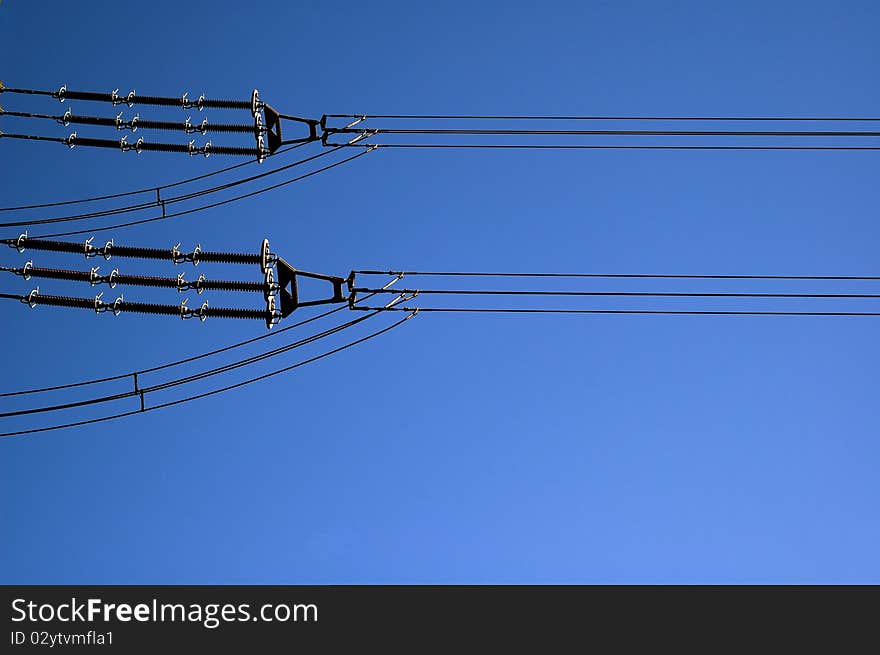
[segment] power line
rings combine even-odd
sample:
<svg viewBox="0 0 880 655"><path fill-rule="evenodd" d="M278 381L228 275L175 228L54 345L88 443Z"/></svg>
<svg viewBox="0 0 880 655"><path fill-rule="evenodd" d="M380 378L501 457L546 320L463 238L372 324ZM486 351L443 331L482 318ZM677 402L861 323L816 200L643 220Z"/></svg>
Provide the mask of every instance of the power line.
<svg viewBox="0 0 880 655"><path fill-rule="evenodd" d="M408 276L438 276L497 277L558 278L597 278L620 279L710 279L751 280L823 280L880 281L880 276L827 276L805 275L750 275L716 274L701 275L689 274L623 274L601 273L546 273L524 272L470 272L430 271L399 271L355 270L355 274L369 275Z"/></svg>
<svg viewBox="0 0 880 655"><path fill-rule="evenodd" d="M106 216L132 212L155 207L161 207L164 213L166 206L219 192L276 174L315 160L335 152L340 149L336 147L329 150L323 150L316 154L265 172L198 191L162 199L157 193L157 200L117 208L56 217L21 221L0 223L0 228L15 227L20 227L78 221Z"/></svg>
<svg viewBox="0 0 880 655"><path fill-rule="evenodd" d="M322 119L322 142L325 146L356 145L358 141L380 147L421 148L565 149L610 150L815 150L880 150L880 146L870 145L873 139L880 136L880 131L854 130L800 130L740 129L651 129L643 125L636 129L585 129L570 127L561 129L544 126L540 129L517 127L452 127L443 124L422 126L411 121L469 120L473 121L486 120L501 122L514 120L533 121L566 121L610 120L647 122L654 121L687 121L698 122L702 120L725 121L726 117L660 117L638 116L629 117L515 116L364 115L356 116L330 115ZM441 142L414 143L405 138L378 144L374 138L381 135L402 136L424 135L446 137L508 137L512 136L577 137L673 137L677 138L710 137L735 138L750 137L779 139L824 137L869 139L864 145L809 145L795 142L791 145L760 144L746 145L728 145L707 143L695 145L680 143L667 145L644 143L516 143L445 143ZM409 119L409 124L371 125L370 120L393 119ZM353 123L338 127L327 125L327 120L333 118L357 118ZM334 135L358 135L348 143L334 143L328 140ZM738 121L760 120L755 117L737 117ZM790 120L808 120L802 117L794 117ZM770 117L775 120L788 120L781 117Z"/></svg>
<svg viewBox="0 0 880 655"><path fill-rule="evenodd" d="M143 138L138 138L135 143L129 143L126 136L119 139L102 139L87 137L81 137L74 133L65 138L26 134L0 132L0 138L8 138L22 140L32 140L61 143L70 147L81 146L108 149L118 149L122 151L178 153L193 155L225 155L255 157L262 158L263 154L262 150L254 147L213 145L210 141L203 146L196 146L192 143L187 144L158 142L147 141Z"/></svg>
<svg viewBox="0 0 880 655"><path fill-rule="evenodd" d="M872 131L766 131L694 130L552 130L496 129L451 129L435 128L429 129L371 127L367 130L373 134L406 135L448 135L515 136L649 136L721 136L740 137L745 136L762 137L766 136L781 137L880 137L880 132ZM364 130L355 128L327 128L327 134L360 134Z"/></svg>
<svg viewBox="0 0 880 655"><path fill-rule="evenodd" d="M629 315L709 315L774 316L817 316L862 317L873 317L880 316L880 312L842 312L820 311L745 311L651 310L588 309L560 309L498 308L462 308L414 307L395 306L387 308L367 307L360 307L365 311L397 311L446 313L489 313L512 314L581 314L612 315L616 314Z"/></svg>
<svg viewBox="0 0 880 655"><path fill-rule="evenodd" d="M880 117L791 117L769 116L629 116L587 115L575 116L545 115L541 116L531 115L419 115L344 114L326 114L327 118L358 119L457 120L525 120L596 121L721 121L729 122L746 121L758 122L823 121L857 122L870 121L880 121Z"/></svg>
<svg viewBox="0 0 880 655"><path fill-rule="evenodd" d="M348 307L340 306L282 328L264 334L196 355L158 365L121 374L58 385L0 393L0 398L34 394L93 385L113 381L132 378L136 386L139 376L164 370L210 357L258 342L320 320L337 313ZM357 302L365 302L376 294L368 294ZM0 294L0 297L14 299L18 297L7 294ZM386 285L383 289L390 287L398 279L394 279Z"/></svg>
<svg viewBox="0 0 880 655"><path fill-rule="evenodd" d="M483 149L554 150L684 150L707 151L880 151L880 147L874 146L750 146L668 145L605 145L583 144L559 144L555 145L539 144L451 144L429 143L416 144L363 142L356 144L347 144L327 143L332 146L386 148L413 149Z"/></svg>
<svg viewBox="0 0 880 655"><path fill-rule="evenodd" d="M6 437L37 433L99 423L137 414L173 406L222 393L278 375L331 356L382 335L400 326L416 314L412 313L389 326L331 350L301 361L289 366L221 388L153 406L146 406L141 409L93 419L37 428L0 433L0 437Z"/></svg>
<svg viewBox="0 0 880 655"><path fill-rule="evenodd" d="M766 293L744 292L639 292L624 291L543 291L521 290L467 290L405 289L401 293L424 295L493 295L516 296L561 296L584 297L676 297L699 298L790 298L813 299L880 299L880 294L826 293ZM357 287L352 290L357 293L398 293L397 289L386 291L375 289Z"/></svg>
<svg viewBox="0 0 880 655"><path fill-rule="evenodd" d="M63 237L96 233L110 230L119 229L161 221L171 218L188 215L248 198L297 182L327 171L352 161L370 152L370 148L359 153L310 172L270 186L224 200L182 211L170 213L149 218L73 231L37 235L33 237L38 239Z"/></svg>
<svg viewBox="0 0 880 655"><path fill-rule="evenodd" d="M242 341L217 349L152 367L115 375L58 385L0 393L0 398L49 392L133 378L146 374L163 370L219 354L272 337L321 319L347 308L343 306L322 313L299 322L259 336ZM0 297L17 298L6 294L0 294Z"/></svg>
<svg viewBox="0 0 880 655"><path fill-rule="evenodd" d="M373 312L366 315L266 352L196 374L179 378L159 384L147 387L142 387L119 393L91 398L72 402L0 413L0 418L8 418L77 408L145 395L154 392L187 384L204 379L268 359L327 337L354 326L378 314L378 312Z"/></svg>
<svg viewBox="0 0 880 655"><path fill-rule="evenodd" d="M254 160L239 163L204 174L178 181L173 183L112 194L45 203L8 207L0 207L0 212L28 210L94 202L113 199L135 195L160 192L167 189L187 184L258 163ZM274 156L276 157L308 144L301 143L277 151ZM150 206L154 206L158 203L151 203Z"/></svg>

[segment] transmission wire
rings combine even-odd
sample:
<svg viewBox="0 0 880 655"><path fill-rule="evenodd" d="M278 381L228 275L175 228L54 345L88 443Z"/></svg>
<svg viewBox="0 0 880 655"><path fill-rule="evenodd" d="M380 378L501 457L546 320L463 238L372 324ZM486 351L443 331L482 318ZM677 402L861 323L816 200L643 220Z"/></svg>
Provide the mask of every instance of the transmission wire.
<svg viewBox="0 0 880 655"><path fill-rule="evenodd" d="M86 425L113 420L177 405L218 394L278 375L336 354L386 333L401 325L415 314L410 314L402 319L380 330L333 349L286 367L231 385L207 392L141 409L93 419L39 428L35 428L4 433L0 433L0 437L6 437L37 433Z"/></svg>

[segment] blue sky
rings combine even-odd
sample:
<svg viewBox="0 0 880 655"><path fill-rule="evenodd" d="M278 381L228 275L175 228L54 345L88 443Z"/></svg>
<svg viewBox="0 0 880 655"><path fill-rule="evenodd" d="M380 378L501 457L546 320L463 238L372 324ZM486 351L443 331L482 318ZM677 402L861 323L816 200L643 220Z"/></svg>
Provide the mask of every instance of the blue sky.
<svg viewBox="0 0 880 655"><path fill-rule="evenodd" d="M877 320L815 318L420 316L386 337L266 383L168 410L89 427L0 441L0 582L11 583L879 582L877 457ZM288 113L426 113L796 115L876 115L877 5L869 2L774 2L377 3L349 8L316 3L154 2L149 6L87 2L46 6L9 0L0 9L0 79L12 86L198 95L243 98L256 86L269 103ZM120 243L251 251L267 236L281 255L301 268L345 275L351 268L877 275L876 153L377 151L349 165L272 193L177 220L110 234ZM151 366L262 333L259 325L103 315L3 305L4 390L106 375ZM226 160L88 150L0 141L1 205L110 192L172 181L211 170ZM58 112L58 103L2 95L3 107ZM22 293L32 286L8 275L1 290ZM77 258L44 259L34 263L84 268ZM7 250L1 264L19 266L26 256ZM66 130L48 123L29 127L61 137ZM319 351L279 357L279 366ZM156 266L125 264L127 270L156 272Z"/></svg>

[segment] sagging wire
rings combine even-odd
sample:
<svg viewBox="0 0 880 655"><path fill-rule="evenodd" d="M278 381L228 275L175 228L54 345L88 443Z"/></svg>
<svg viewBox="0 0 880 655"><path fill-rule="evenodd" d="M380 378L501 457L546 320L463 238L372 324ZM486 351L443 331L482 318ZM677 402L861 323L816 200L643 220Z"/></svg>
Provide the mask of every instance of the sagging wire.
<svg viewBox="0 0 880 655"><path fill-rule="evenodd" d="M417 314L414 312L386 327L338 347L274 371L214 390L194 395L188 397L151 406L144 405L139 409L86 420L35 428L0 433L0 437L18 436L94 424L153 411L190 402L222 393L279 375L334 355L387 333L401 325Z"/></svg>
<svg viewBox="0 0 880 655"><path fill-rule="evenodd" d="M0 418L8 418L70 409L114 401L139 396L143 407L145 395L155 392L179 386L211 377L278 356L291 350L310 344L354 326L376 315L377 311L368 314L277 348L194 374L149 386L142 386L142 375L168 368L252 343L258 339L247 340L218 350L159 366L127 374L38 389L0 394L2 398L84 386L103 382L132 378L133 388L128 391L71 402L0 413ZM301 322L292 327L300 326L328 316L343 308L341 307ZM385 290L398 280L394 279L384 286ZM408 296L401 292L399 299L404 299ZM385 306L390 306L396 301L392 301ZM372 296L367 296L362 299L366 300Z"/></svg>
<svg viewBox="0 0 880 655"><path fill-rule="evenodd" d="M150 193L156 195L157 200L145 203L144 207L160 207L162 203L161 196L162 191L184 185L252 165L259 162L253 161L246 161L219 169L203 174L163 185L110 194L36 204L4 207L0 207L0 212L17 211L39 209L70 205L96 202ZM293 145L278 151L275 155L276 157L306 145L306 142L301 144Z"/></svg>
<svg viewBox="0 0 880 655"><path fill-rule="evenodd" d="M322 319L347 309L346 305L335 308L271 332L196 355L147 368L110 376L45 387L5 392L0 393L0 398L49 392L98 384L132 378L137 388L138 377L217 355L273 337ZM383 290L389 288L401 278L396 277L382 287ZM373 296L369 295L363 297L360 301L365 301Z"/></svg>
<svg viewBox="0 0 880 655"><path fill-rule="evenodd" d="M366 149L354 155L293 178L247 193L193 208L176 212L165 212L161 215L114 224L61 232L35 235L35 238L45 239L81 235L120 229L161 221L171 218L185 216L228 204L252 197L301 181L351 162L362 156L370 153L374 149Z"/></svg>
<svg viewBox="0 0 880 655"><path fill-rule="evenodd" d="M49 405L0 413L0 419L71 409L110 402L127 398L138 397L142 398L151 393L187 384L244 367L279 355L315 342L354 326L378 314L378 312L373 312L360 317L266 352L228 364L194 374L150 386L138 386L125 392L54 405Z"/></svg>
<svg viewBox="0 0 880 655"><path fill-rule="evenodd" d="M167 216L167 206L220 192L274 175L321 158L339 150L335 148L330 150L324 150L310 156L256 175L243 178L197 191L163 198L159 190L156 191L156 199L148 202L140 203L109 209L45 218L0 223L0 228L23 227L81 221L89 219L134 212L157 207L162 209L163 215Z"/></svg>

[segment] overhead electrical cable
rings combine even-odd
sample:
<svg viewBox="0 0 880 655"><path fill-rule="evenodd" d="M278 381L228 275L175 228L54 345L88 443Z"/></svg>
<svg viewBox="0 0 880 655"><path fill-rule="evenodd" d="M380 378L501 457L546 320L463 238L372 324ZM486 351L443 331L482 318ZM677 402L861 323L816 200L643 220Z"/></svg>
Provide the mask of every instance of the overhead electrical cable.
<svg viewBox="0 0 880 655"><path fill-rule="evenodd" d="M37 433L99 423L191 402L195 400L208 397L248 385L281 374L334 355L370 340L388 332L400 326L416 314L413 312L389 326L343 345L288 366L217 389L153 406L145 406L140 409L97 418L63 424L0 433L0 437L6 437Z"/></svg>
<svg viewBox="0 0 880 655"><path fill-rule="evenodd" d="M267 339L322 319L347 309L347 306L340 306L295 323L264 334L196 355L154 366L120 374L51 386L0 393L0 398L49 392L98 384L126 379L133 379L136 383L140 376L186 364L217 355ZM372 295L367 295L360 299L362 303L369 299ZM15 297L8 294L0 294L0 297ZM396 279L388 283L385 288L397 281Z"/></svg>
<svg viewBox="0 0 880 655"><path fill-rule="evenodd" d="M801 121L828 121L849 122L880 121L880 117L832 117L822 116L818 117L750 116L665 116L661 115L647 116L619 115L585 115L575 116L553 115L460 115L378 114L326 114L327 118L356 119L453 120L500 120L587 121L721 121L728 122L745 121L758 122L769 121L778 122Z"/></svg>
<svg viewBox="0 0 880 655"><path fill-rule="evenodd" d="M733 137L748 136L811 137L880 137L880 132L872 131L736 131L714 130L557 130L491 129L448 129L434 128L430 129L371 127L367 130L372 134L406 135L417 134L421 135L498 136L729 136ZM331 130L331 134L360 134L364 130L355 128L340 128Z"/></svg>
<svg viewBox="0 0 880 655"><path fill-rule="evenodd" d="M378 314L378 312L371 313L276 348L261 353L210 369L153 385L143 386L141 376L147 373L178 365L186 361L191 361L249 343L253 343L256 339L236 344L214 352L127 375L104 378L96 381L86 381L81 383L8 394L2 396L21 395L31 393L68 388L113 380L133 378L133 388L127 391L69 402L11 411L0 413L0 419L76 408L140 396L142 402L147 394L195 382L278 356L291 350L310 344L354 326ZM301 325L333 313L328 311L322 315L300 323ZM402 299L405 294L399 294Z"/></svg>
<svg viewBox="0 0 880 655"><path fill-rule="evenodd" d="M361 143L355 144L327 143L331 146L410 149L505 149L528 150L684 150L707 151L880 151L879 146L734 146L712 145L605 145L583 144L487 144L403 143L379 143L365 140Z"/></svg>
<svg viewBox="0 0 880 655"><path fill-rule="evenodd" d="M361 115L330 114L321 118L322 142L325 146L373 146L400 148L452 148L643 150L879 150L876 140L880 132L861 129L805 129L791 130L763 129L757 125L748 129L723 129L721 125L709 129L698 125L683 130L649 125L656 122L673 121L698 123L702 121L761 121L759 117L614 116L527 116ZM565 121L572 122L598 121L637 122L641 124L630 127L585 128L572 126L553 126ZM511 143L506 137L566 137L565 141L549 144L546 139ZM848 143L807 144L796 140L818 138L848 139ZM511 121L548 122L548 126L508 127ZM808 121L807 117L766 117L766 121ZM820 117L840 123L875 119ZM676 142L665 143L652 140L644 141L645 137L673 138ZM357 119L347 125L332 125L327 122L342 119ZM439 138L415 143L409 138L417 135ZM448 125L448 121L471 121L473 126ZM336 135L346 137L358 135L347 143L337 143ZM728 139L751 138L753 142L733 144ZM489 137L489 141L475 144L469 137ZM569 141L568 137L588 137L588 143ZM709 143L690 140L712 137ZM496 126L480 124L481 121L498 122ZM614 141L605 141L612 136Z"/></svg>
<svg viewBox="0 0 880 655"><path fill-rule="evenodd" d="M273 175L310 162L338 151L339 147L328 150L322 150L316 154L277 168L255 175L201 190L169 197L163 198L157 196L157 200L116 208L63 216L0 223L0 228L15 227L22 227L85 220L106 216L132 212L155 207L163 207L163 212L166 206L219 192Z"/></svg>
<svg viewBox="0 0 880 655"><path fill-rule="evenodd" d="M125 373L64 384L23 390L0 393L0 398L50 392L86 386L127 379L136 379L140 376L199 360L251 344L258 341L272 337L321 319L347 308L343 306L322 313L304 320L267 333L214 350L152 367Z"/></svg>
<svg viewBox="0 0 880 655"><path fill-rule="evenodd" d="M698 310L635 310L613 309L571 309L523 308L421 307L394 306L389 308L371 307L360 307L366 311L372 310L385 311L410 311L442 313L484 313L507 314L540 314L629 315L684 315L749 316L772 316L833 317L875 317L880 316L880 312L818 311L744 311Z"/></svg>
<svg viewBox="0 0 880 655"><path fill-rule="evenodd" d="M180 186L232 171L247 166L258 164L256 160L238 163L203 174L167 184L111 194L44 203L7 207L0 207L0 212L40 209L68 205L89 203L149 193L156 193L168 189ZM275 155L276 157L306 145L305 142L279 150ZM156 202L151 206L159 206L161 202Z"/></svg>
<svg viewBox="0 0 880 655"><path fill-rule="evenodd" d="M119 229L161 221L171 218L185 216L259 195L266 192L306 179L350 162L372 151L370 148L356 154L320 168L276 184L220 201L188 209L147 218L108 225L97 226L85 229L35 235L31 238L54 238L97 233L112 230Z"/></svg>
<svg viewBox="0 0 880 655"><path fill-rule="evenodd" d="M356 325L376 315L379 312L371 312L363 316L303 338L272 350L195 374L149 386L143 386L123 392L54 405L46 405L32 408L10 411L0 413L0 419L71 409L110 402L123 399L142 396L154 392L187 384L227 372L280 355L294 349L310 344Z"/></svg>
<svg viewBox="0 0 880 655"><path fill-rule="evenodd" d="M573 278L647 279L717 279L744 280L825 280L880 281L880 276L824 275L752 275L730 274L631 274L591 273L495 272L461 272L439 271L399 271L355 270L354 273L363 275L404 276L482 277Z"/></svg>
<svg viewBox="0 0 880 655"><path fill-rule="evenodd" d="M515 296L561 296L584 297L655 297L670 298L674 297L685 298L790 298L813 299L880 299L880 293L768 293L746 292L665 292L643 291L575 291L497 290L472 290L404 289L403 292L421 295L473 295L490 296L494 295ZM377 293L396 293L397 290L387 291L359 287L352 290L356 292Z"/></svg>

